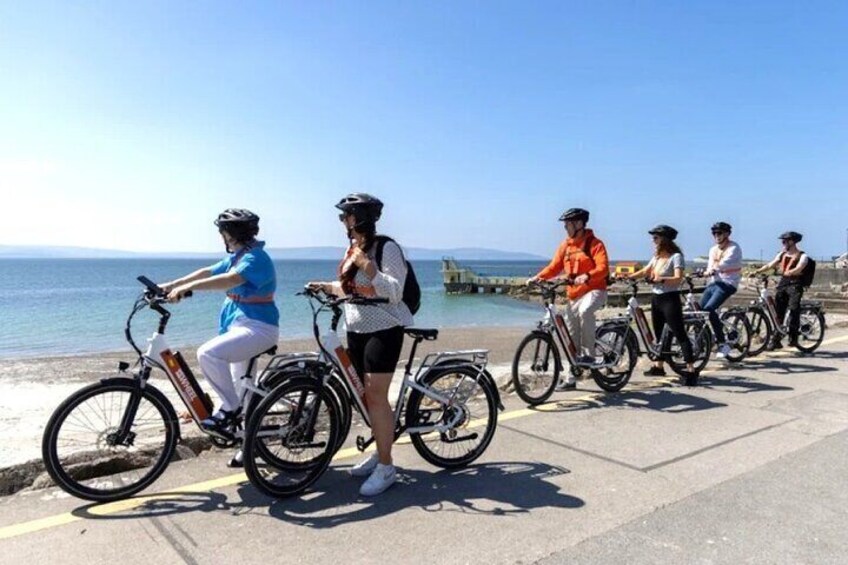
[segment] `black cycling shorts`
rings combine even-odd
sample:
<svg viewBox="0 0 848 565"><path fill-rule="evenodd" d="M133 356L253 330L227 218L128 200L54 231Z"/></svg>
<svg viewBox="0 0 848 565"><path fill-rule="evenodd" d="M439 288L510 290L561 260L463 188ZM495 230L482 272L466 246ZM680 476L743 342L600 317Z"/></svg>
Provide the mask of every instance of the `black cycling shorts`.
<svg viewBox="0 0 848 565"><path fill-rule="evenodd" d="M355 368L360 375L368 373L393 373L400 357L404 335L404 329L401 325L392 328L371 333L357 333L347 332L348 351L352 362Z"/></svg>

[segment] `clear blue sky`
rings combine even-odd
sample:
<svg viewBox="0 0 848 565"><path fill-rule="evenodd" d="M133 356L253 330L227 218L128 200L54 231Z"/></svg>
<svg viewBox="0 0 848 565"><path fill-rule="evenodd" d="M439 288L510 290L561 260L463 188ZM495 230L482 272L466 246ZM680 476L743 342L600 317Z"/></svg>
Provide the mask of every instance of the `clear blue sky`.
<svg viewBox="0 0 848 565"><path fill-rule="evenodd" d="M773 256L781 230L803 231L807 249L817 256L844 251L848 214L848 14L847 2L233 2L0 2L0 180L5 212L0 228L0 244L65 244L140 250L214 250L220 245L210 219L224 206L250 207L262 215L264 235L272 246L340 245L344 242L333 205L347 191L374 192L387 203L383 230L411 247L481 246L549 254L563 236L558 214L571 205L591 208L594 226L615 257L644 257L651 252L646 230L660 221L680 228L682 246L689 256L706 253L710 223L721 218L732 223L748 257Z"/></svg>

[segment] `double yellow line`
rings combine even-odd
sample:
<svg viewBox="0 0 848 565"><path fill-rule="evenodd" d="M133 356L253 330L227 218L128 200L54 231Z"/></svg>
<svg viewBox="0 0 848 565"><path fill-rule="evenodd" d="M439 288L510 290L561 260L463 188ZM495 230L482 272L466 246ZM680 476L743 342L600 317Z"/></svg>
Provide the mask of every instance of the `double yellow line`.
<svg viewBox="0 0 848 565"><path fill-rule="evenodd" d="M203 493L245 482L247 478L244 472L234 474L181 487L171 492L156 493L93 506L87 510L88 514L96 516L107 516L134 509L152 501L166 500L189 493ZM11 525L0 528L0 540L12 538L76 522L85 518L68 512L43 518ZM551 412L566 406L589 403L595 404L599 398L604 397L606 393L597 392L576 397L545 403L532 408L523 408L510 411L500 415L498 419L501 422L525 417L542 412ZM629 385L628 390L647 390L661 387L677 381L677 377L668 377L649 382ZM335 462L355 457L359 452L355 446L339 450L332 460ZM840 342L848 341L848 335L823 341L821 345L828 345ZM789 352L772 352L768 356L787 356ZM403 444L409 442L408 438L404 438L397 443ZM703 371L703 375L717 372L715 371Z"/></svg>

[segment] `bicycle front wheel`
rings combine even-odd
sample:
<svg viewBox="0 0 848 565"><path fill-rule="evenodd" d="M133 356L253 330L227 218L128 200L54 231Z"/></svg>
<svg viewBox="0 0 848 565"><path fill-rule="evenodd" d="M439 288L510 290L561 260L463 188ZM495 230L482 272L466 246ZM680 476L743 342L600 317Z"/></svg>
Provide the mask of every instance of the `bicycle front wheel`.
<svg viewBox="0 0 848 565"><path fill-rule="evenodd" d="M752 357L761 354L767 347L772 337L774 331L767 315L760 307L753 307L748 310L747 315L751 331L751 343L749 348L748 355Z"/></svg>
<svg viewBox="0 0 848 565"><path fill-rule="evenodd" d="M535 331L525 337L519 345L514 358L512 368L512 381L516 392L523 401L531 405L537 405L546 401L552 394L558 381L561 366L559 352L550 333L539 331Z"/></svg>
<svg viewBox="0 0 848 565"><path fill-rule="evenodd" d="M174 451L179 433L178 422L172 407L164 395L150 384L141 389L133 379L123 378L90 385L73 394L58 407L49 420L43 436L42 455L46 470L59 487L73 496L99 502L113 501L136 494L154 482L168 466ZM122 429L122 423L136 402L134 416L127 429Z"/></svg>
<svg viewBox="0 0 848 565"><path fill-rule="evenodd" d="M247 427L244 444L244 457L245 471L252 484L267 495L275 497L292 496L303 492L322 475L330 463L335 450L339 425L339 409L333 395L316 380L305 378L294 378L274 389L254 410Z"/></svg>
<svg viewBox="0 0 848 565"><path fill-rule="evenodd" d="M415 389L410 395L406 415L406 425L408 429L438 425L448 426L445 431L419 432L410 432L411 441L419 454L431 464L445 468L454 468L467 465L482 455L490 443L496 429L498 410L494 384L472 367L466 365L433 370L422 377L421 384L440 396L449 400L448 405Z"/></svg>

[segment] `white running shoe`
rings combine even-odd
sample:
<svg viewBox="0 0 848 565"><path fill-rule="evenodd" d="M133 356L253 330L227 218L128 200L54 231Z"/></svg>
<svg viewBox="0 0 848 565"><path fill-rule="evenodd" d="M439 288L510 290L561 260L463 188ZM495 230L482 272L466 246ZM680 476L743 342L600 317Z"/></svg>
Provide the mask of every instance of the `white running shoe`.
<svg viewBox="0 0 848 565"><path fill-rule="evenodd" d="M352 476L359 477L365 477L370 475L377 466L379 460L377 452L373 452L373 453L352 467L349 471Z"/></svg>
<svg viewBox="0 0 848 565"><path fill-rule="evenodd" d="M383 492L396 482L397 478L397 473L394 465L388 465L378 464L370 476L363 484L360 489L361 496L374 496Z"/></svg>
<svg viewBox="0 0 848 565"><path fill-rule="evenodd" d="M728 355L730 354L731 350L730 346L726 344L721 344L718 348L716 355L717 359L727 359Z"/></svg>

